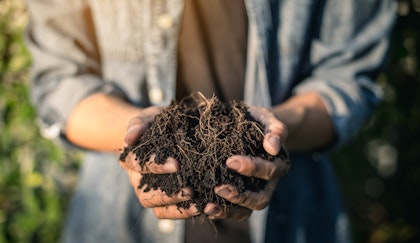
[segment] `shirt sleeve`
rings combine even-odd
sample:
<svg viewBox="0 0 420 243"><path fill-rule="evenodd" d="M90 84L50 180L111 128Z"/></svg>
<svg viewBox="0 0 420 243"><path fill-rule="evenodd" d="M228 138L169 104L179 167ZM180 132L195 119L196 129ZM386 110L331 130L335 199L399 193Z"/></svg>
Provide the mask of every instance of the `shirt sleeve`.
<svg viewBox="0 0 420 243"><path fill-rule="evenodd" d="M293 91L294 94L313 91L320 95L329 112L337 135L336 146L343 144L356 134L361 127L372 114L376 105L380 102L382 94L380 89L375 84L375 80L381 68L385 62L390 42L390 36L396 15L396 7L394 1L390 0L358 1L350 0L332 0L326 2L322 19L319 26L318 35L311 44L310 53L310 65L312 69L312 74L295 87Z"/></svg>
<svg viewBox="0 0 420 243"><path fill-rule="evenodd" d="M25 40L32 58L31 77L31 99L37 110L42 134L46 137L51 139L60 136L65 137L66 123L74 107L84 98L95 92L103 92L124 97L122 90L115 84L111 82L105 82L101 77L100 57L97 46L91 16L86 1L64 1L46 0L42 1L28 0L26 4L30 19L25 32Z"/></svg>

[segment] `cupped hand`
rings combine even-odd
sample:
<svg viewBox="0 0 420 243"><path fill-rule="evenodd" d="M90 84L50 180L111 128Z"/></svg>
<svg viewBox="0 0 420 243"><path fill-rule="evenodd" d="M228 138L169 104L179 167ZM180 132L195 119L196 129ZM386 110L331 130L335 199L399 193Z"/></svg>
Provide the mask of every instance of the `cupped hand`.
<svg viewBox="0 0 420 243"><path fill-rule="evenodd" d="M228 168L245 176L253 177L263 179L268 182L264 190L258 192L246 191L240 194L234 185L222 185L214 188L216 194L239 206L240 207L230 207L222 208L220 205L208 204L203 212L210 218L228 218L247 219L253 210L262 210L268 205L275 190L278 181L290 168L289 158L283 159L278 158L273 161L268 161L258 157L254 157L239 155L234 155L227 159L226 164ZM265 130L264 133L263 146L267 153L274 155L278 154L287 137L287 127L282 122L278 120L270 110L266 108L252 106L249 110L252 116L263 124Z"/></svg>
<svg viewBox="0 0 420 243"><path fill-rule="evenodd" d="M172 158L168 158L163 164L156 164L152 155L150 159L142 168L134 153L129 152L124 161L119 161L120 166L125 169L129 177L130 184L131 184L139 201L143 207L149 208L153 208L154 214L159 218L177 219L188 218L195 216L199 214L198 209L192 204L188 209L180 208L175 204L177 204L191 199L192 191L188 188L182 188L178 194L169 196L164 192L159 189L144 192L145 187L139 188L142 175L151 173L158 174L164 174L173 173L179 170L179 162ZM156 107L151 107L145 109L137 116L130 120L128 127L127 133L125 137L125 141L127 145L133 145L145 132L156 115L160 113L160 108Z"/></svg>

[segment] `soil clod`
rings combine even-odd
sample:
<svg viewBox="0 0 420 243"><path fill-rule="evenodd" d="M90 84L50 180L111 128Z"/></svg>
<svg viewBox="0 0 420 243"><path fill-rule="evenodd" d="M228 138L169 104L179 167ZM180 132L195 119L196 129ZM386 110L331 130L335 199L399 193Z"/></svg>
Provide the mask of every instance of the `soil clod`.
<svg viewBox="0 0 420 243"><path fill-rule="evenodd" d="M168 157L174 157L179 163L181 168L178 172L170 174L144 174L139 187L145 186L145 191L159 188L168 195L178 194L181 188L190 187L194 192L192 200L177 206L187 209L193 202L201 212L205 205L210 202L222 205L233 205L214 193L214 187L224 184L231 184L236 186L240 194L247 190L258 191L263 190L268 181L256 178L243 176L227 168L225 160L234 155L258 156L270 161L277 159L286 159L288 155L284 149L276 156L272 156L265 152L262 143L264 136L264 127L251 116L246 105L242 102L235 101L228 103L221 102L215 95L209 100L198 92L180 101L174 101L168 106L162 109L162 111L155 119L143 136L135 144L125 147L119 158L123 162L129 150L135 153L141 167L153 156L156 163L163 164Z"/></svg>

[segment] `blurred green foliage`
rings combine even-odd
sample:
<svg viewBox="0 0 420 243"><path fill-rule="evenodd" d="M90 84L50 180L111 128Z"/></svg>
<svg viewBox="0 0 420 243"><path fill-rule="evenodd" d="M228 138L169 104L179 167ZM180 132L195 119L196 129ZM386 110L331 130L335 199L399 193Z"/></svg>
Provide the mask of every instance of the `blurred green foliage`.
<svg viewBox="0 0 420 243"><path fill-rule="evenodd" d="M355 242L385 243L398 242L420 242L420 93L420 0L399 0L399 18L394 32L391 53L387 68L379 77L378 82L384 90L384 101L380 106L372 119L354 141L334 154L334 164L349 214ZM0 0L0 195L0 242L57 242L68 202L76 177L79 155L63 150L40 135L36 125L36 115L28 97L28 68L30 64L30 58L23 45L22 34L27 18L22 0Z"/></svg>
<svg viewBox="0 0 420 243"><path fill-rule="evenodd" d="M49 141L41 137L36 125L36 113L30 102L28 94L28 80L27 76L30 59L23 44L22 37L23 29L26 23L27 17L22 1L10 0L0 0L0 103L0 243L7 242L57 242L65 210L71 190L71 186L77 167L77 156L64 151Z"/></svg>

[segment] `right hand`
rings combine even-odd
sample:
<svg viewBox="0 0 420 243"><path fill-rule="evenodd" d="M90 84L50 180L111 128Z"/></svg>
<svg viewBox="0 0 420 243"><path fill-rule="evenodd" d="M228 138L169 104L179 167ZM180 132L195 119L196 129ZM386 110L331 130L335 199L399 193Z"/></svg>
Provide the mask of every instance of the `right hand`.
<svg viewBox="0 0 420 243"><path fill-rule="evenodd" d="M197 208L193 204L189 209L179 208L176 204L181 202L190 200L192 195L192 190L188 188L182 188L178 194L171 196L167 196L166 193L160 190L151 190L147 192L143 192L145 188L139 188L140 183L143 174L153 173L156 174L164 174L173 173L179 170L179 162L172 158L168 158L164 164L157 164L154 160L154 156L152 156L142 169L134 153L130 152L129 153L124 161L119 161L120 166L125 169L129 177L130 182L134 189L136 195L143 207L148 208L152 208L156 217L160 218L175 219L183 219L192 217L200 214ZM156 107L150 107L145 109L137 116L131 119L129 123L127 133L124 140L127 145L132 145L143 135L156 115L160 113L160 108Z"/></svg>

